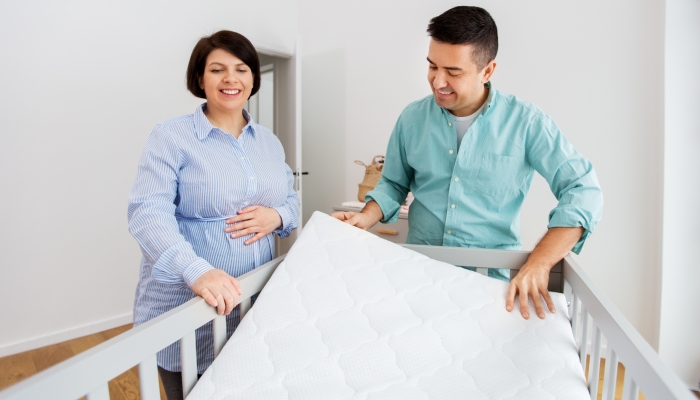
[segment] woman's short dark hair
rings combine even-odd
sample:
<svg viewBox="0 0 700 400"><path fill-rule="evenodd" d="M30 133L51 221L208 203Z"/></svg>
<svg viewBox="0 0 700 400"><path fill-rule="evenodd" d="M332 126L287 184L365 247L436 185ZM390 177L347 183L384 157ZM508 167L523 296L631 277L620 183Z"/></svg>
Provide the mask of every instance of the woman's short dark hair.
<svg viewBox="0 0 700 400"><path fill-rule="evenodd" d="M206 62L208 56L214 49L222 49L234 55L247 65L251 70L253 74L253 87L250 96L254 95L259 91L261 81L260 72L260 63L258 55L254 47L250 41L242 35L238 33L226 30L221 30L209 36L201 38L195 46L192 52L189 62L186 74L186 82L188 90L195 96L201 98L206 98L206 94L200 86L200 80L203 76Z"/></svg>
<svg viewBox="0 0 700 400"><path fill-rule="evenodd" d="M457 6L432 19L429 24L427 32L435 41L452 44L470 44L474 46L473 57L478 69L483 69L488 62L495 59L498 49L498 34L495 22L489 13L482 8L471 6Z"/></svg>

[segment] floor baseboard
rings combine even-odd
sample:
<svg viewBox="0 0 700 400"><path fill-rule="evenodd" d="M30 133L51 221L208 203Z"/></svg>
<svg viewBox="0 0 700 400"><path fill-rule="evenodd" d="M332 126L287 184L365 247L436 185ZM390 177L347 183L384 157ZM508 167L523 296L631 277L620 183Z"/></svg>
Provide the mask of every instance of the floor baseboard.
<svg viewBox="0 0 700 400"><path fill-rule="evenodd" d="M118 316L94 322L52 333L14 342L0 346L0 357L3 357L66 341L128 324L133 322L133 313L129 312Z"/></svg>

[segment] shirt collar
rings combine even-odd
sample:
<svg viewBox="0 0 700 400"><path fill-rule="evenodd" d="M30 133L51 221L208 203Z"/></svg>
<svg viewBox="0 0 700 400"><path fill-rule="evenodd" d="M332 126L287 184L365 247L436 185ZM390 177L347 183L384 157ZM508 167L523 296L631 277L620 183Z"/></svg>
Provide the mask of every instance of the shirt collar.
<svg viewBox="0 0 700 400"><path fill-rule="evenodd" d="M257 125L252 118L252 117L248 112L248 111L244 109L242 110L243 112L244 118L248 121L247 125L243 128L243 133L247 130L254 136L256 135L257 131Z"/></svg>
<svg viewBox="0 0 700 400"><path fill-rule="evenodd" d="M495 104L495 101L497 90L492 87L492 83L490 81L485 84L485 86L489 91L489 92L488 96L481 113L482 115L487 113L491 107Z"/></svg>
<svg viewBox="0 0 700 400"><path fill-rule="evenodd" d="M207 103L203 103L195 109L194 118L194 125L196 136L199 140L203 140L214 130L220 130L220 129L212 125L204 113ZM247 131L254 135L256 134L256 124L250 115L247 110L243 109L243 116L248 122L243 129L243 134Z"/></svg>

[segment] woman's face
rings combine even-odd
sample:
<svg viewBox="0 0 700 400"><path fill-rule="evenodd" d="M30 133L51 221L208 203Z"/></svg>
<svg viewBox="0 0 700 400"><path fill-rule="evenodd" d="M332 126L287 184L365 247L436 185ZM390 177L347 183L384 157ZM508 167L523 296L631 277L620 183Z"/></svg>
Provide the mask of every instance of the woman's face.
<svg viewBox="0 0 700 400"><path fill-rule="evenodd" d="M242 109L248 99L253 88L254 81L252 72L250 68L238 58L232 54L222 49L215 49L208 56L205 64L204 75L199 79L200 86L204 91L206 96L208 109L215 109L221 111L238 111Z"/></svg>

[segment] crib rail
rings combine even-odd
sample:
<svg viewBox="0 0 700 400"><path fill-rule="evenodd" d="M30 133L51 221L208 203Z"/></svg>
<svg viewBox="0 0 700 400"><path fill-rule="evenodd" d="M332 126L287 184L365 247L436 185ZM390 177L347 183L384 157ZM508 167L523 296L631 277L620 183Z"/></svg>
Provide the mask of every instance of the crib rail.
<svg viewBox="0 0 700 400"><path fill-rule="evenodd" d="M570 314L574 336L578 343L582 366L585 368L588 361L588 386L592 399L597 399L602 350L602 338L607 339L607 347L602 396L602 400L613 400L616 389L618 361L624 365L625 373L622 400L637 400L640 389L646 398L652 400L664 400L668 399L691 400L696 399L680 378L663 363L659 356L607 297L593 282L569 255L563 261L563 275L565 283L565 292L568 296L571 310ZM588 337L592 338L588 350ZM588 335L591 328L592 336Z"/></svg>
<svg viewBox="0 0 700 400"><path fill-rule="evenodd" d="M527 251L497 250L466 248L433 246L405 244L403 247L410 249L433 259L454 265L463 266L471 266L476 267L476 272L486 276L489 268L507 269L511 269L511 277L515 276L515 272L517 272L527 260L531 252ZM555 292L563 292L562 268L560 262L550 270L549 284L548 289Z"/></svg>
<svg viewBox="0 0 700 400"><path fill-rule="evenodd" d="M194 330L214 319L213 326L216 356L226 341L225 317L217 314L215 309L207 304L201 297L197 297L168 312L72 358L27 379L1 392L0 400L76 399L86 395L88 400L110 399L107 382L138 364L141 389L141 398L145 400L160 399L158 376L156 362L156 352L179 340L181 345L181 353L183 384L186 395L193 388L197 378L196 355ZM242 316L249 306L251 296L260 291L285 256L282 256L240 277Z"/></svg>
<svg viewBox="0 0 700 400"><path fill-rule="evenodd" d="M75 399L87 394L88 400L109 399L107 382L138 364L142 400L160 399L156 361L156 353L176 341L180 340L183 387L186 396L197 381L196 348L194 331L213 319L213 329L215 357L226 342L226 328L225 317L221 316L201 298L197 297L177 308L85 352L0 392L0 400L39 399ZM671 399L690 400L695 399L683 382L664 364L656 353L569 255L551 270L549 290L564 292L569 302L569 314L582 365L589 364L588 385L592 399L597 399L603 338L608 340L602 394L602 400L613 400L616 388L618 360L625 366L623 400L637 400L640 388L648 400L664 400ZM477 267L477 272L486 275L488 268L520 269L527 259L529 252L473 249L411 245L403 246L437 260L456 265ZM284 257L284 255L240 277L242 317L250 306L250 297L261 290Z"/></svg>

